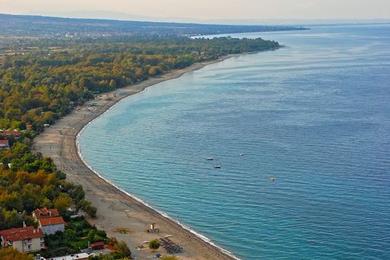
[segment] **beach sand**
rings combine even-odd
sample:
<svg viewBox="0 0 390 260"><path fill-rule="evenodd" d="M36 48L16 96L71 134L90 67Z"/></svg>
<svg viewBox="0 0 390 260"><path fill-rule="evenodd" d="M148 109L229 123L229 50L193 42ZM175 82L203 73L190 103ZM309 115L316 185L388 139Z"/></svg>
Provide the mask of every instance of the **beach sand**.
<svg viewBox="0 0 390 260"><path fill-rule="evenodd" d="M97 219L89 219L90 223L106 231L108 235L126 242L136 259L149 259L158 252L166 256L166 252L162 248L154 253L148 249L139 250L135 248L146 241L170 235L171 240L184 248L184 253L177 255L181 259L235 259L229 253L207 242L169 218L165 217L130 195L123 192L107 181L101 178L85 165L79 156L76 141L77 136L84 126L97 117L123 98L141 92L146 88L161 82L179 77L185 73L200 69L209 64L221 61L232 56L228 56L215 61L195 64L187 68L168 73L160 77L147 80L138 84L116 90L112 92L100 95L93 100L78 108L48 128L34 140L33 150L53 159L59 170L65 172L69 181L82 185L85 191L87 200L91 201L97 209ZM157 234L150 234L146 232L151 223L156 223L161 232ZM120 233L117 229L122 229L128 231Z"/></svg>

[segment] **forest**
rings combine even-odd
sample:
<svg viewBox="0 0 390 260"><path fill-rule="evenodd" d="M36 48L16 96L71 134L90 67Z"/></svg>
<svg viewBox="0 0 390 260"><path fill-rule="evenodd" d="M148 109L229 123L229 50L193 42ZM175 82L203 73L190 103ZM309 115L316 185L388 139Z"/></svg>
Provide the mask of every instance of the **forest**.
<svg viewBox="0 0 390 260"><path fill-rule="evenodd" d="M39 132L45 124L50 124L60 117L70 112L75 107L92 98L96 94L109 91L145 80L154 77L172 70L186 67L196 62L211 60L230 54L252 52L276 49L280 47L277 42L254 39L217 38L213 39L193 39L182 37L166 38L154 37L131 40L118 39L114 42L101 41L87 42L72 42L65 46L59 46L48 48L41 43L38 49L23 54L7 56L0 66L0 129L27 129L27 125L31 125L33 130Z"/></svg>

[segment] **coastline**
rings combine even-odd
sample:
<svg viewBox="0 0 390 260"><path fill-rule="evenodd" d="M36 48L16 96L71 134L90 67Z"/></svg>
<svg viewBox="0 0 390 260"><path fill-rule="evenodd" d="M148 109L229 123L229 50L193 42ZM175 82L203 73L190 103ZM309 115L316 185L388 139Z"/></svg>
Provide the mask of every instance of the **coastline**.
<svg viewBox="0 0 390 260"><path fill-rule="evenodd" d="M171 217L166 213L155 208L135 195L127 192L118 186L108 179L104 178L101 174L86 162L81 153L79 148L77 149L79 158L85 165L87 167L95 174L101 179L105 182L114 187L120 192L125 194L140 203L144 205L144 206L166 218L170 221L196 236L200 239L209 244L215 247L223 253L226 254L234 259L240 259L231 252L214 243L212 240L190 228L190 227ZM77 140L79 136L87 125L77 134L76 140L76 145L79 147L79 143Z"/></svg>
<svg viewBox="0 0 390 260"><path fill-rule="evenodd" d="M136 250L136 247L149 240L160 237L170 236L173 241L184 248L184 252L179 255L180 259L239 259L230 252L215 244L209 239L162 212L155 209L145 202L133 195L128 193L103 177L84 161L79 149L78 137L87 125L104 113L124 98L141 92L148 88L164 81L175 79L180 77L184 74L198 70L208 65L214 64L238 55L229 55L212 61L196 63L186 68L172 71L159 77L149 79L139 83L99 95L93 100L87 102L82 106L74 110L68 115L59 120L34 139L33 150L53 159L59 170L65 172L68 180L84 187L86 197L98 209L97 218L88 220L93 224L106 231L108 235L126 242L136 259L145 259L156 253L148 250ZM156 223L161 232L160 234L150 234L145 231L150 223ZM124 234L114 231L122 228L129 230L129 234ZM165 253L164 249L159 253Z"/></svg>

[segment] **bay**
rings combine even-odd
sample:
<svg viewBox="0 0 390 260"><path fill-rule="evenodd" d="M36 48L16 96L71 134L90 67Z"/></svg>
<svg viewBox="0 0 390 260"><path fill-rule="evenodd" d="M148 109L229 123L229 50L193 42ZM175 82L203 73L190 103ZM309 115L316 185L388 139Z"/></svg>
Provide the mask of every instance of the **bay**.
<svg viewBox="0 0 390 260"><path fill-rule="evenodd" d="M238 56L149 88L142 93L124 99L86 127L79 138L80 149L85 161L107 179L192 228L243 259L390 259L390 107L390 24L376 25L350 25L316 26L306 31L242 34L234 37L261 37L278 41L287 47L275 51Z"/></svg>

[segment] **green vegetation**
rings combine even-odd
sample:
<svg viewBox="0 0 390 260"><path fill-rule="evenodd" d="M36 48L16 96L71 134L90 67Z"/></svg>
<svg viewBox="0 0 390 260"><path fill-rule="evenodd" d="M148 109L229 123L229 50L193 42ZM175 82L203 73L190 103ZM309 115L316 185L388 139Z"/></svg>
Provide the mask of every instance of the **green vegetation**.
<svg viewBox="0 0 390 260"><path fill-rule="evenodd" d="M65 232L47 236L45 240L48 247L48 249L41 252L42 256L50 258L50 257L66 255L78 253L82 249L86 249L92 243L100 241L104 241L113 251L112 253L103 257L96 257L91 259L122 259L131 257L131 252L124 242L118 241L114 238L108 238L104 231L96 229L96 227L92 226L84 219L70 220L66 226Z"/></svg>
<svg viewBox="0 0 390 260"><path fill-rule="evenodd" d="M96 209L86 200L82 187L68 182L64 173L58 171L52 160L31 152L31 143L33 138L44 129L45 124L51 124L78 106L91 99L97 94L110 91L155 77L173 70L187 67L197 62L213 60L226 55L275 49L279 47L279 43L260 39L238 39L228 38L206 39L192 39L184 37L174 37L166 38L156 36L136 38L120 37L111 40L106 38L97 40L86 39L71 41L62 41L50 40L35 42L26 52L2 57L0 61L0 129L18 129L22 136L0 136L0 139L8 139L11 149L0 149L0 229L15 227L21 227L24 221L27 225L35 225L30 213L37 208L57 208L65 219L70 222L64 232L47 237L48 250L42 253L48 257L79 252L80 249L87 248L89 242L102 241L111 243L116 252L109 256L116 259L130 257L130 251L124 243L108 239L105 233L91 226L84 220L70 220L69 207L84 211L92 217L96 217ZM159 240L152 240L148 246L153 249L158 249L160 245Z"/></svg>
<svg viewBox="0 0 390 260"><path fill-rule="evenodd" d="M124 260L128 260L132 258L128 257L118 257L112 254L108 255L96 256L91 256L90 255L89 260L119 260L117 259Z"/></svg>
<svg viewBox="0 0 390 260"><path fill-rule="evenodd" d="M160 246L160 241L156 239L152 240L149 242L149 248L155 250L157 250Z"/></svg>
<svg viewBox="0 0 390 260"><path fill-rule="evenodd" d="M303 30L303 27L262 25L228 25L206 24L182 23L131 21L118 21L114 20L62 18L38 16L27 16L0 14L0 24L3 25L0 30L0 48L1 46L1 35L6 39L14 37L13 42L20 42L20 37L28 37L33 39L40 38L60 38L61 40L68 39L91 37L95 38L121 36L157 35L161 36L186 35L202 35L236 33L293 30Z"/></svg>
<svg viewBox="0 0 390 260"><path fill-rule="evenodd" d="M124 260L131 259L131 253L129 249L125 243L123 242L118 242L115 238L111 238L109 242L110 247L115 251L111 253L111 254L99 256L91 256L90 259L93 260L112 260L119 259Z"/></svg>
<svg viewBox="0 0 390 260"><path fill-rule="evenodd" d="M131 252L129 248L127 247L126 243L122 242L123 241L119 242L114 239L112 239L111 242L113 244L113 248L115 251L115 252L111 254L114 258L118 259L119 258L130 258L131 256Z"/></svg>
<svg viewBox="0 0 390 260"><path fill-rule="evenodd" d="M179 260L179 258L175 256L164 256L159 259L161 260Z"/></svg>
<svg viewBox="0 0 390 260"><path fill-rule="evenodd" d="M230 54L279 48L278 43L271 41L227 38L207 39L193 39L182 37L161 38L155 37L117 39L111 42L106 39L91 41L87 39L80 42L62 42L61 48L48 48L53 42L43 42L24 55L8 56L0 66L0 129L18 129L22 131L22 138L7 137L12 148L0 151L0 212L0 228L19 227L23 221L32 223L28 215L37 207L55 207L66 217L66 209L70 206L82 209L92 217L96 216L96 209L84 199L82 187L65 182L65 175L57 170L51 159L32 153L30 147L32 138L43 129L45 124L50 124L76 107L93 98L94 94L105 92L136 83L172 70L186 67L196 62L211 60Z"/></svg>
<svg viewBox="0 0 390 260"><path fill-rule="evenodd" d="M21 260L33 260L33 257L29 255L25 254L23 254L12 248L0 248L0 259L5 260L16 260L14 259Z"/></svg>
<svg viewBox="0 0 390 260"><path fill-rule="evenodd" d="M108 42L103 40L93 42L71 43L53 51L47 50L46 46L24 55L8 56L0 67L0 128L15 128L26 129L27 125L32 125L35 131L40 131L45 123L51 124L60 117L70 112L72 108L92 98L93 94L105 92L136 83L172 70L186 67L196 62L212 60L224 55L273 49L279 47L278 43L259 39L251 40L247 39L219 38L210 40L206 39L193 39L176 37L167 39L163 38L127 39L122 41Z"/></svg>
<svg viewBox="0 0 390 260"><path fill-rule="evenodd" d="M85 195L81 186L72 184L65 180L65 175L57 170L51 159L44 158L38 154L34 154L30 151L29 145L19 141L13 145L11 149L0 151L0 157L3 167L0 167L0 229L16 227L21 227L24 221L29 225L35 225L31 216L31 213L34 209L44 207L59 209L62 215L67 219L70 214L66 209L73 205L77 209L84 209L86 212L91 205L84 199ZM11 166L9 170L8 165Z"/></svg>
<svg viewBox="0 0 390 260"><path fill-rule="evenodd" d="M73 220L69 221L63 233L59 232L53 235L47 236L45 240L48 247L48 250L42 252L42 256L47 257L51 257L72 254L79 252L82 249L88 248L89 244L94 242L101 241L108 242L109 240L105 232L97 229L91 226L88 222L83 219Z"/></svg>

